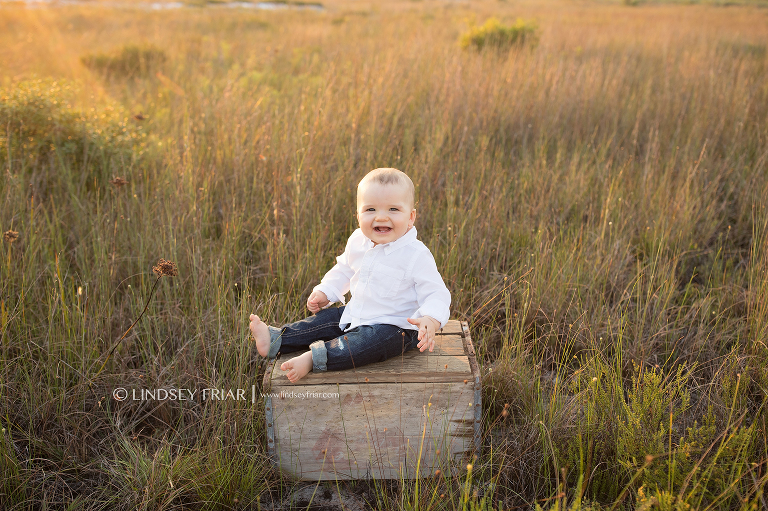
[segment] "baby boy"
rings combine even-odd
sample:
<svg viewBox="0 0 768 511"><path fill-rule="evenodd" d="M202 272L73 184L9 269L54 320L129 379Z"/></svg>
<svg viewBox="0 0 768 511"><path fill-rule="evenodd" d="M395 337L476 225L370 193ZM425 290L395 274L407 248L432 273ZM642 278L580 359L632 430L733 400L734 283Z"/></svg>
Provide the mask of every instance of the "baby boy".
<svg viewBox="0 0 768 511"><path fill-rule="evenodd" d="M254 314L250 314L250 328L260 356L274 358L278 352L286 353L311 348L308 352L284 362L281 367L291 382L296 382L310 372L347 369L385 360L400 355L414 347L433 350L435 334L449 319L450 294L443 281L430 251L417 237L415 226L414 185L407 175L397 169L381 168L369 172L359 183L357 193L357 217L359 226L348 239L344 252L336 258L337 263L323 278L308 297L307 307L315 315L279 328L267 325ZM345 294L351 290L351 298L345 306ZM342 306L329 308L333 302L340 302Z"/></svg>

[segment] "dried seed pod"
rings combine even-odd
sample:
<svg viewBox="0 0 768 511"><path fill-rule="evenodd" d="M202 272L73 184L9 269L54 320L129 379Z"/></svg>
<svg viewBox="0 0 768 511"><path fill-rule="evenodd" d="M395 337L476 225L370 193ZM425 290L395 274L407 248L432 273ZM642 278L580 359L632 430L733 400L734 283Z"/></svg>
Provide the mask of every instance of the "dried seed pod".
<svg viewBox="0 0 768 511"><path fill-rule="evenodd" d="M113 178L113 179L109 181L115 188L119 189L123 186L129 183L129 182L122 177L118 176L114 177Z"/></svg>
<svg viewBox="0 0 768 511"><path fill-rule="evenodd" d="M4 240L10 243L14 243L18 238L19 237L19 233L17 231L9 230L4 233Z"/></svg>
<svg viewBox="0 0 768 511"><path fill-rule="evenodd" d="M157 265L153 267L153 272L159 277L167 276L174 277L178 275L178 272L176 264L170 261L165 260L161 258L157 264Z"/></svg>

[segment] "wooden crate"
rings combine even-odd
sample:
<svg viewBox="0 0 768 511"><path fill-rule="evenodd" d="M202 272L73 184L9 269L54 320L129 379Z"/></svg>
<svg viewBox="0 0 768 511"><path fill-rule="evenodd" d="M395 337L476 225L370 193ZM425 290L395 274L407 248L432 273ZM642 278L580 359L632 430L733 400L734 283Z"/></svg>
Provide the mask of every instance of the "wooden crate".
<svg viewBox="0 0 768 511"><path fill-rule="evenodd" d="M400 357L350 370L310 374L293 385L279 368L281 362L300 353L292 353L268 364L264 379L269 456L286 473L301 479L312 480L374 478L381 479L413 478L430 474L439 469L446 471L480 448L481 385L479 368L466 322L452 320L437 334L434 352L412 350Z"/></svg>

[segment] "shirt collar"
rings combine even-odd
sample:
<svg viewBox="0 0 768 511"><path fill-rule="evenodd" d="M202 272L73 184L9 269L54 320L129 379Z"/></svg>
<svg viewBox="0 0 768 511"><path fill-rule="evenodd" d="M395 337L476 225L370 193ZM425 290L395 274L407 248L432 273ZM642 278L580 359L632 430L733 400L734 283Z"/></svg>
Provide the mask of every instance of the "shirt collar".
<svg viewBox="0 0 768 511"><path fill-rule="evenodd" d="M392 242L380 245L383 247L385 255L388 255L394 251L407 245L417 240L417 231L415 226L413 226L400 238ZM368 238L364 236L364 244L367 246L373 247L373 242Z"/></svg>

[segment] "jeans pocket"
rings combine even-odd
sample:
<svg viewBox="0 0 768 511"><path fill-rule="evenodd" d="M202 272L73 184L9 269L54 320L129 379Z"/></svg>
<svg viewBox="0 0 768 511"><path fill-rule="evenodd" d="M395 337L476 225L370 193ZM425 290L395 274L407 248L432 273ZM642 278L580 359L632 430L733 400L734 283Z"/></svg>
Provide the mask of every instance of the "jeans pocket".
<svg viewBox="0 0 768 511"><path fill-rule="evenodd" d="M371 277L378 295L384 298L392 298L396 295L403 281L405 275L405 271L379 263L374 266Z"/></svg>

